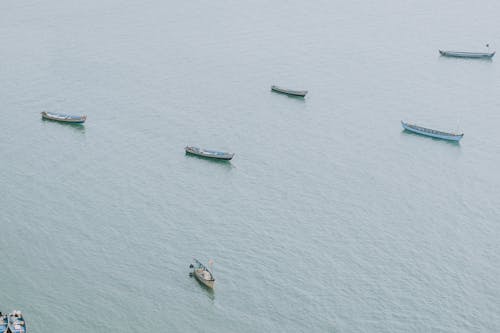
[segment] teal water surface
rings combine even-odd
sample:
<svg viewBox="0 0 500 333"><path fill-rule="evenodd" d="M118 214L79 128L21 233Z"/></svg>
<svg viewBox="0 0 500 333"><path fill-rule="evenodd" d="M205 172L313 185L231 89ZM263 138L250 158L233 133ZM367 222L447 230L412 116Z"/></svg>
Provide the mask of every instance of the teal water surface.
<svg viewBox="0 0 500 333"><path fill-rule="evenodd" d="M498 127L500 116L498 61L442 58L437 49L483 50L486 43L500 42L499 2L413 1L245 1L57 1L6 1L0 2L0 81L0 154L0 228L0 311L23 310L30 332L500 332L500 175L496 170L500 163ZM443 130L459 128L466 134L459 145L403 132L400 119ZM193 256L205 262L215 259L216 292L210 293L187 275ZM235 158L227 164L185 155L183 148L188 144L236 152ZM41 120L40 111L89 115L83 127ZM310 91L304 100L270 92L271 84Z"/></svg>

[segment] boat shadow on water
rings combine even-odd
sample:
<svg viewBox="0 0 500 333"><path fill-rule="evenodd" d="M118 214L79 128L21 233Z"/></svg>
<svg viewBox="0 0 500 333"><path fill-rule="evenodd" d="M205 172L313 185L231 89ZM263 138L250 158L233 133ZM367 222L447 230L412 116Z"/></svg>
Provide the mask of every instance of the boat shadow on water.
<svg viewBox="0 0 500 333"><path fill-rule="evenodd" d="M195 283L199 285L203 291L211 301L214 301L215 299L215 294L214 289L208 287L201 282L192 275L192 273L189 274L189 275L195 282Z"/></svg>
<svg viewBox="0 0 500 333"><path fill-rule="evenodd" d="M423 138L432 140L453 146L458 147L460 147L460 141L452 141L444 139L433 137L428 136L410 131L406 129L404 129L401 131L401 135L405 135L421 137Z"/></svg>
<svg viewBox="0 0 500 333"><path fill-rule="evenodd" d="M440 56L438 59L438 61L444 61L442 62L452 61L471 62L488 63L492 63L494 59L490 58L474 58L460 57L456 57Z"/></svg>
<svg viewBox="0 0 500 333"><path fill-rule="evenodd" d="M216 159L195 155L186 152L184 157L191 159L196 159L205 161L207 163L214 164L218 164L227 169L231 169L236 167L230 162L232 161L228 160Z"/></svg>
<svg viewBox="0 0 500 333"><path fill-rule="evenodd" d="M299 101L303 103L307 102L306 101L306 98L303 96L299 96L287 94L283 92L275 91L270 91L271 94L276 94L284 96L289 98L293 100Z"/></svg>

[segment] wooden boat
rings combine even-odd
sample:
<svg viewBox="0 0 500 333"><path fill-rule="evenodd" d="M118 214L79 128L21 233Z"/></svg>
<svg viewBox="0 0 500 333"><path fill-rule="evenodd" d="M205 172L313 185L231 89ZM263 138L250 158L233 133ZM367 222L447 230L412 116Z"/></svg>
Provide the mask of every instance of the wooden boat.
<svg viewBox="0 0 500 333"><path fill-rule="evenodd" d="M80 124L85 122L87 117L86 115L78 116L63 114L54 113L50 112L43 111L42 113L41 111L42 118L56 121L69 123Z"/></svg>
<svg viewBox="0 0 500 333"><path fill-rule="evenodd" d="M20 310L15 310L8 315L8 328L10 333L25 333L26 331L26 323Z"/></svg>
<svg viewBox="0 0 500 333"><path fill-rule="evenodd" d="M423 127L401 121L402 127L407 130L416 133L423 135L441 139L453 141L457 141L461 140L464 135L463 133L459 134L455 133L444 132Z"/></svg>
<svg viewBox="0 0 500 333"><path fill-rule="evenodd" d="M209 288L212 289L214 288L215 280L211 271L207 268L199 261L196 259L194 259L194 264L190 264L190 268L194 268L192 273L198 281L199 281L204 285Z"/></svg>
<svg viewBox="0 0 500 333"><path fill-rule="evenodd" d="M494 56L496 52L489 53L473 52L453 51L449 51L439 50L439 53L443 56L451 57L466 58L475 58L486 59L490 59Z"/></svg>
<svg viewBox="0 0 500 333"><path fill-rule="evenodd" d="M192 146L186 146L185 149L186 153L192 154L203 157L216 159L225 160L230 160L234 157L234 153L225 152L212 150L208 150Z"/></svg>
<svg viewBox="0 0 500 333"><path fill-rule="evenodd" d="M0 333L6 333L8 330L8 317L7 315L3 315L0 311Z"/></svg>
<svg viewBox="0 0 500 333"><path fill-rule="evenodd" d="M304 90L294 90L282 88L274 85L272 85L271 88L272 91L289 95L293 96L304 97L306 95L308 91Z"/></svg>

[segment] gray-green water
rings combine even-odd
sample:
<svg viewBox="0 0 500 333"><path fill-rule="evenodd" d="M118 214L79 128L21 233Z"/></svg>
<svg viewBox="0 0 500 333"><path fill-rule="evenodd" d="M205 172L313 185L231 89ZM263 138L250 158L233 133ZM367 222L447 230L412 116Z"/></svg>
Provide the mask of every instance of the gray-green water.
<svg viewBox="0 0 500 333"><path fill-rule="evenodd" d="M22 309L31 332L500 332L500 273L499 72L498 61L473 61L438 57L438 48L480 50L485 42L500 43L499 1L246 1L31 1L8 0L0 2L0 156L0 265L0 310ZM466 136L459 145L402 132L399 121L403 119L443 129L455 129L458 121ZM191 258L215 259L216 291L212 295L187 275ZM232 163L218 163L184 155L185 144L231 150L237 154ZM42 110L89 115L84 127L69 126L39 119ZM311 91L304 101L269 92L271 83Z"/></svg>

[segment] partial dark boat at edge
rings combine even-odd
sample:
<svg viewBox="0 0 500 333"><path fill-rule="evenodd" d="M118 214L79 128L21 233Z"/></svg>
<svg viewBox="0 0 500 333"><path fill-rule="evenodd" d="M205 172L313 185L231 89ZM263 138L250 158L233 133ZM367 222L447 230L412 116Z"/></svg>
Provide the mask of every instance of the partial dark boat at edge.
<svg viewBox="0 0 500 333"><path fill-rule="evenodd" d="M8 330L8 316L3 314L0 311L0 333L6 333Z"/></svg>

